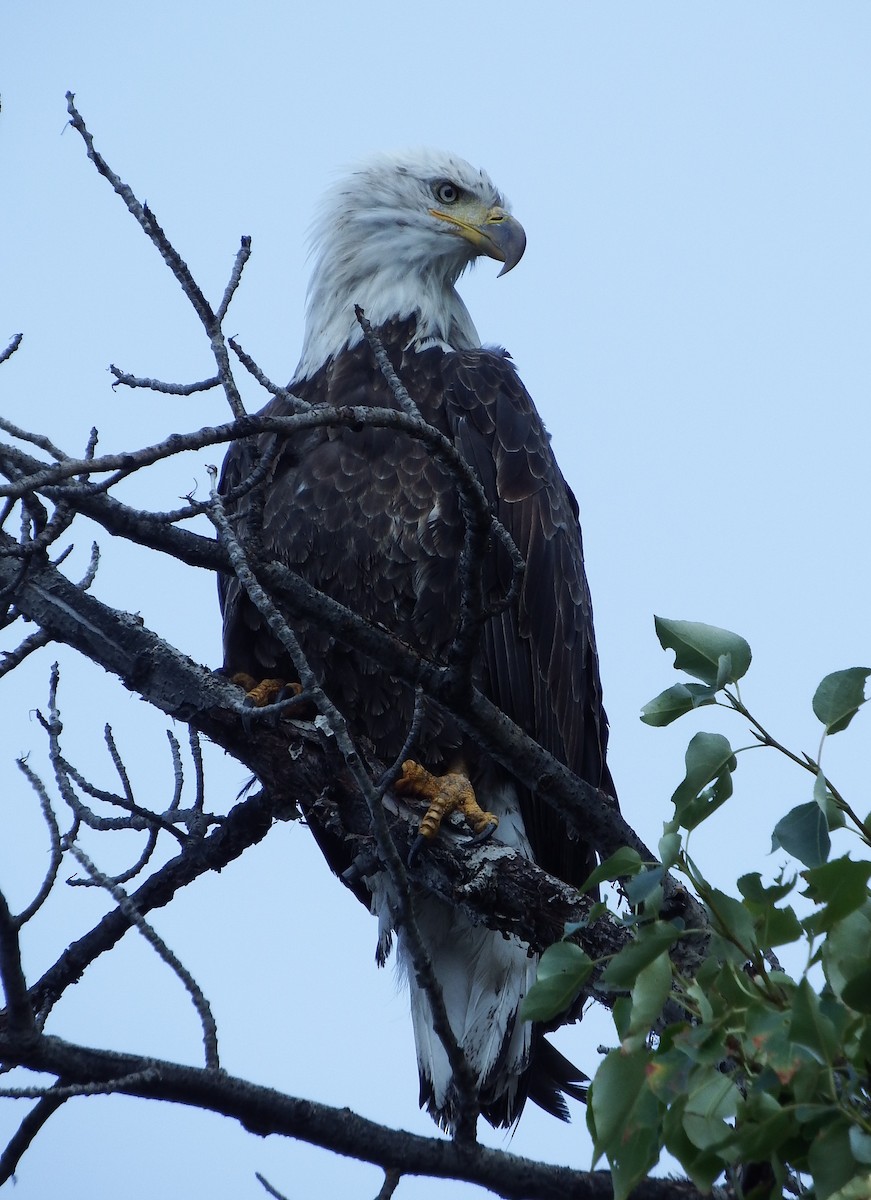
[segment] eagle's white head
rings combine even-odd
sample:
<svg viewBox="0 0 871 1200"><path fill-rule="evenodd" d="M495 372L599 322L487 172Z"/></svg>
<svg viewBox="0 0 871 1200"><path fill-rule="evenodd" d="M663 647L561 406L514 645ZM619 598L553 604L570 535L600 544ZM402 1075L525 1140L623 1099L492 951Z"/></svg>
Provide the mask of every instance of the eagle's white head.
<svg viewBox="0 0 871 1200"><path fill-rule="evenodd" d="M460 349L481 345L474 325L454 286L461 273L481 254L504 262L502 274L518 263L525 248L525 233L487 174L454 155L426 150L378 156L365 162L329 190L315 223L312 239L313 272L309 290L303 353L295 378L301 380L314 374L327 360L358 341L362 335L354 310L358 304L373 325L417 315L416 342Z"/></svg>

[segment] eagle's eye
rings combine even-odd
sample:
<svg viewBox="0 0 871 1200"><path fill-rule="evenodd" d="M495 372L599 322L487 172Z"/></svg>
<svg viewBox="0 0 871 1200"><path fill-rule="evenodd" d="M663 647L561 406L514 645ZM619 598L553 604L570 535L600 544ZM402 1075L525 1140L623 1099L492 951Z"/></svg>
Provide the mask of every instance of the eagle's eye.
<svg viewBox="0 0 871 1200"><path fill-rule="evenodd" d="M442 203L447 204L452 204L459 200L461 192L457 185L448 180L437 183L434 187L434 193L437 200Z"/></svg>

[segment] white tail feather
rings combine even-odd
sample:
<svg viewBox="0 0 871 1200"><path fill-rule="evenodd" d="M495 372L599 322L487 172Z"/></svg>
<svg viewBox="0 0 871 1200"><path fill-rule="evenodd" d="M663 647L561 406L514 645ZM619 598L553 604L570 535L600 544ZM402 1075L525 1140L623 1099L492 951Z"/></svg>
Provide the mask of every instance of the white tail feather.
<svg viewBox="0 0 871 1200"><path fill-rule="evenodd" d="M531 1025L516 1018L520 1003L535 978L537 960L520 941L473 923L456 909L433 897L421 899L416 906L417 924L441 989L449 1022L476 1080L483 1103L505 1097L511 1113L519 1079L528 1065L531 1042ZM402 929L397 932L397 962L409 986L412 1018L422 1090L433 1095L428 1108L444 1128L453 1125L452 1075L445 1050L434 1030L429 1000L417 983ZM500 822L495 838L531 856L512 786L503 786L494 794L478 796L482 806L500 815ZM384 875L369 880L382 932L381 945L390 926L390 894Z"/></svg>

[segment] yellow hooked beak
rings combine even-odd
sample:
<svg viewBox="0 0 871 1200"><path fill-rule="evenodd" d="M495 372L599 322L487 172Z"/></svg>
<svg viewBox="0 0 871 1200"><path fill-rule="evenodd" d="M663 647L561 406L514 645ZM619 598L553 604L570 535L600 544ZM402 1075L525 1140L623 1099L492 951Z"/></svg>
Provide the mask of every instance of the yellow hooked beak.
<svg viewBox="0 0 871 1200"><path fill-rule="evenodd" d="M481 253L504 263L500 276L511 270L522 258L526 244L526 235L521 223L499 206L486 211L481 221L470 220L468 210L465 218L456 214L433 208L429 210L431 215L450 224Z"/></svg>

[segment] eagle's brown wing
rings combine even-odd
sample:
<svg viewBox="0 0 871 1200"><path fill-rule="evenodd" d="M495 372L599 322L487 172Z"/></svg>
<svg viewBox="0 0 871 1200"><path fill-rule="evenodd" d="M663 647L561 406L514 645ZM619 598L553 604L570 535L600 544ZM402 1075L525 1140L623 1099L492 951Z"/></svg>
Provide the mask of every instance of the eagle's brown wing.
<svg viewBox="0 0 871 1200"><path fill-rule="evenodd" d="M586 781L613 794L613 785L606 765L607 723L603 706L589 590L586 579L577 504L556 463L543 424L510 358L503 351L466 351L445 358L445 405L456 444L480 477L498 519L510 533L526 565L518 602L488 622L485 635L483 688L490 699L546 749ZM565 826L553 809L527 792L522 797L524 822L539 866L570 882L581 883L594 864L590 849L567 836ZM495 556L493 580L503 592L508 573L507 555Z"/></svg>

